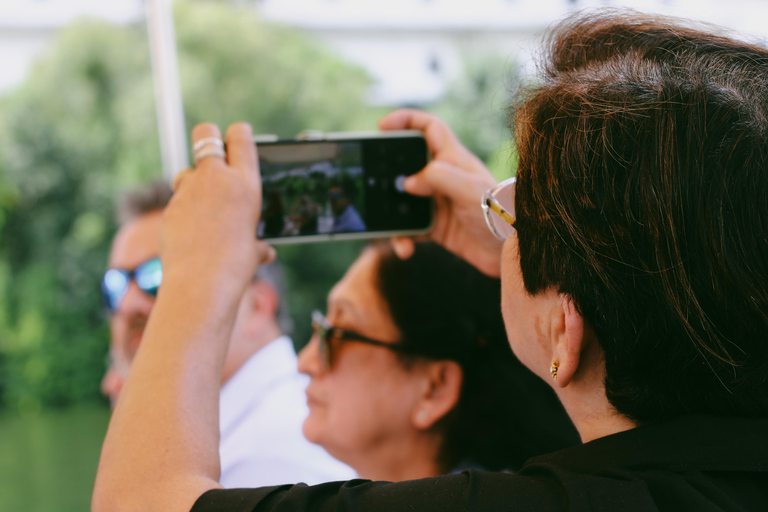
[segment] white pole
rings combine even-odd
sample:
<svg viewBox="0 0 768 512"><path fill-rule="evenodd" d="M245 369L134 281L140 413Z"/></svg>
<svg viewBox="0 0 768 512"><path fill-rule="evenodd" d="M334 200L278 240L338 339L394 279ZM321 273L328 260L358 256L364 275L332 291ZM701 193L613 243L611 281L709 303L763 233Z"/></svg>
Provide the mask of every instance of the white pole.
<svg viewBox="0 0 768 512"><path fill-rule="evenodd" d="M163 166L163 175L170 183L177 172L189 166L187 139L178 69L178 62L171 0L147 0L147 20L152 63Z"/></svg>

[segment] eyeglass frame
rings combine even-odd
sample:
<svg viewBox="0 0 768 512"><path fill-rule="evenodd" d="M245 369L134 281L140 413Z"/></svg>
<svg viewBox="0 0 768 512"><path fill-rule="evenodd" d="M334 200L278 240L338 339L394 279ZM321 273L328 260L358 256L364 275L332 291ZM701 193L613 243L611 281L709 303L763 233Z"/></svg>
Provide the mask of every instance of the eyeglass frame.
<svg viewBox="0 0 768 512"><path fill-rule="evenodd" d="M325 370L329 370L332 366L333 360L331 341L333 339L343 342L352 342L361 343L373 346L385 348L397 353L408 354L416 354L410 348L401 342L386 342L370 338L349 330L343 329L332 325L321 311L316 310L312 312L312 318L313 336L318 336L319 346L319 353Z"/></svg>
<svg viewBox="0 0 768 512"><path fill-rule="evenodd" d="M100 282L102 301L108 313L112 315L117 313L130 285L132 279L140 290L151 297L156 297L160 285L162 281L162 265L158 256L155 256L141 262L132 269L116 268L108 268L104 273ZM160 281L157 286L147 289L143 288L136 279L136 275L149 264L157 261L160 265L159 270L161 274ZM119 298L115 307L112 308L110 296L106 282L107 277L110 272L117 272L124 276L126 284Z"/></svg>
<svg viewBox="0 0 768 512"><path fill-rule="evenodd" d="M515 230L516 218L514 212L515 205L514 203L516 188L516 177L511 177L497 184L486 191L481 200L481 206L487 226L494 236L501 241L505 241L511 234L507 236L500 233L492 220L491 213L494 213L507 223ZM501 190L512 186L512 213L501 205L495 196Z"/></svg>

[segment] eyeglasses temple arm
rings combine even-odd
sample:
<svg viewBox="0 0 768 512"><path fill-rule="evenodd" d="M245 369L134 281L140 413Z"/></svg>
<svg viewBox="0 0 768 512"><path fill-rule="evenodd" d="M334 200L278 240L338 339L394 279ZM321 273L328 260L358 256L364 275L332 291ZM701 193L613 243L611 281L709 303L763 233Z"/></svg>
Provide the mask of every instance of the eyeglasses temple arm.
<svg viewBox="0 0 768 512"><path fill-rule="evenodd" d="M495 200L491 198L486 199L486 204L492 211L498 215L508 223L513 226L514 226L516 219L510 214Z"/></svg>

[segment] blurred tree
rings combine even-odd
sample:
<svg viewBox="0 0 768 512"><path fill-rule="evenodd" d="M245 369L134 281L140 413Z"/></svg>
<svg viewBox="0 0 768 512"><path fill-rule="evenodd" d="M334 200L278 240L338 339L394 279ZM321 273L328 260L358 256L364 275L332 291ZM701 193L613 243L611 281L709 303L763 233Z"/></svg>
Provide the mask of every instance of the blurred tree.
<svg viewBox="0 0 768 512"><path fill-rule="evenodd" d="M509 109L518 85L518 75L519 69L515 63L493 52L476 50L465 55L462 74L448 85L445 95L438 101L427 109L443 118L464 144L485 163L499 181L516 174L517 157L511 138Z"/></svg>
<svg viewBox="0 0 768 512"><path fill-rule="evenodd" d="M25 410L97 399L109 337L99 300L98 284L115 228L112 213L115 196L122 190L160 176L161 169L147 40L144 26L119 27L96 21L82 21L61 33L51 50L35 66L24 85L0 102L0 406ZM291 136L305 128L329 130L370 129L379 113L365 109L364 98L369 82L364 72L345 63L299 33L259 22L253 9L216 2L177 2L175 15L186 118L189 127L202 120L215 121L223 127L236 120L248 120L257 132ZM299 343L309 338L308 313L313 307L323 307L325 295L358 251L360 244L330 244L308 248L280 249L287 266Z"/></svg>

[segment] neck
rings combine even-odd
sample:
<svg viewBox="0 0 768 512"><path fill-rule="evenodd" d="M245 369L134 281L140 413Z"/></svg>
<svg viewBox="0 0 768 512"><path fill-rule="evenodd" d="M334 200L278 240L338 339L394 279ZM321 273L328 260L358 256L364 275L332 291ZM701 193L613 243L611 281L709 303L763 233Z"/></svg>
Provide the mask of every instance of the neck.
<svg viewBox="0 0 768 512"><path fill-rule="evenodd" d="M437 462L440 444L439 439L420 433L404 442L402 437L395 439L388 443L382 443L373 449L362 453L355 453L355 461L348 462L358 473L361 478L377 481L384 481L397 482L438 476L445 473L444 469Z"/></svg>
<svg viewBox="0 0 768 512"><path fill-rule="evenodd" d="M584 443L613 434L631 429L637 426L635 422L615 410L606 397L604 383L604 370L592 372L584 372L584 375L578 375L565 387L561 388L556 386L555 390Z"/></svg>
<svg viewBox="0 0 768 512"><path fill-rule="evenodd" d="M584 443L603 437L617 433L629 430L637 426L635 422L615 411L603 395L604 404L593 404L589 406L586 404L580 404L573 406L565 406L567 413L571 418L581 438Z"/></svg>
<svg viewBox="0 0 768 512"><path fill-rule="evenodd" d="M240 339L231 339L230 345L225 362L222 377L222 384L226 382L250 357L274 340L283 334L279 327L275 322L269 322L264 324L263 328L258 330L258 334Z"/></svg>

